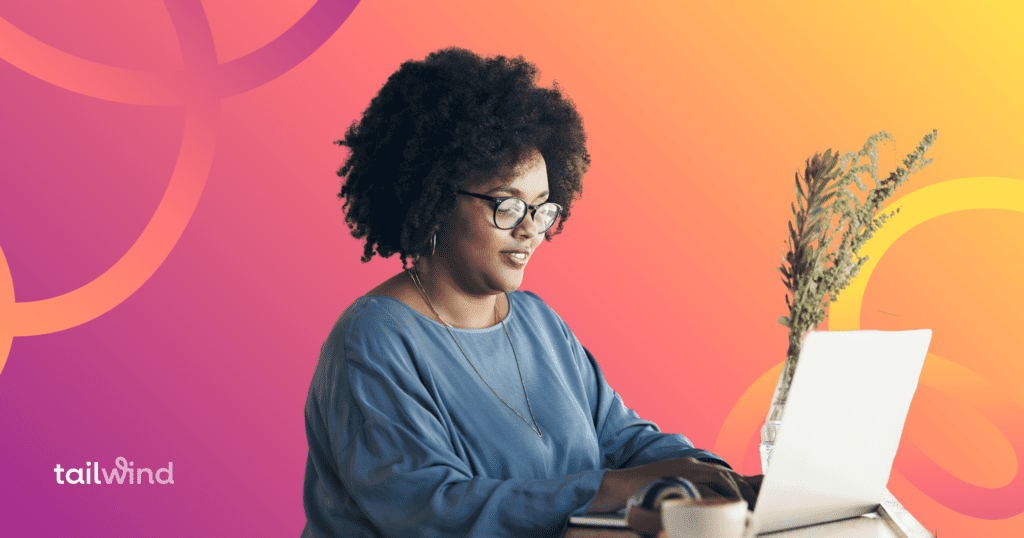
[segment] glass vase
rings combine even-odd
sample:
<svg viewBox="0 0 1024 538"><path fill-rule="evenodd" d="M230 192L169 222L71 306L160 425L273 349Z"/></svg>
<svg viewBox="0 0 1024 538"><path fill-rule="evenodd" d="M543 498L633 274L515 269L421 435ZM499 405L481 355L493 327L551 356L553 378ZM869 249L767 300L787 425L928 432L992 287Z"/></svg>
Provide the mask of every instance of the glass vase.
<svg viewBox="0 0 1024 538"><path fill-rule="evenodd" d="M759 446L760 458L762 474L767 473L768 465L775 439L781 425L781 420L772 421L766 420L761 429L761 442Z"/></svg>
<svg viewBox="0 0 1024 538"><path fill-rule="evenodd" d="M766 420L762 426L760 432L761 442L759 446L762 473L767 473L772 449L782 423L782 416L796 364L796 360L791 358L786 360L780 373Z"/></svg>

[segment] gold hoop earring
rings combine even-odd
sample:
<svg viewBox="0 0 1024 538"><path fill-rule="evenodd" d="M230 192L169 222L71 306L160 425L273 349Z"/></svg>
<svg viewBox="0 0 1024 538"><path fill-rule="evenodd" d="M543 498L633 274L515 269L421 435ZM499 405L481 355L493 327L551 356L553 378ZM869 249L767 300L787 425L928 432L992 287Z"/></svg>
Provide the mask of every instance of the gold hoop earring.
<svg viewBox="0 0 1024 538"><path fill-rule="evenodd" d="M437 237L436 232L432 235L431 242L431 257L433 257L435 253L436 247L436 241Z"/></svg>

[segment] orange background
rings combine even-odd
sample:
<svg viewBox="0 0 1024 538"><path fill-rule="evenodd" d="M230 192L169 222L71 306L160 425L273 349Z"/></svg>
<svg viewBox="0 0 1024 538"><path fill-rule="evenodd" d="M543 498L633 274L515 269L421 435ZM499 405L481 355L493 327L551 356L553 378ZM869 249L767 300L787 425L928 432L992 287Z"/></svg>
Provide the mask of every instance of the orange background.
<svg viewBox="0 0 1024 538"><path fill-rule="evenodd" d="M555 81L574 99L586 123L593 164L566 230L534 257L522 288L536 292L563 317L600 362L610 382L630 406L668 431L683 432L698 446L713 448L748 475L758 472L755 441L757 413L733 414L738 433L722 434L731 410L753 383L784 358L787 331L774 320L785 313L779 266L793 192L793 174L815 150L858 150L869 135L886 129L897 141L881 148L880 170L889 171L934 127L940 136L928 156L936 160L890 200L941 182L980 176L1022 179L1024 6L1011 2L967 6L956 2L541 2L492 3L468 1L422 2L362 1L331 39L299 65L267 84L221 100L212 168L194 214L172 255L184 275L203 275L200 307L221 312L228 337L244 341L255 326L231 316L258 316L265 305L294 315L260 318L290 355L257 355L255 361L272 370L266 381L287 387L272 397L273 470L255 486L279 528L296 533L303 520L299 499L305 451L300 412L320 342L345 305L399 268L396 259L359 264L360 245L346 233L336 194L343 150L332 145L401 62L453 44L485 54L523 55L540 67L545 85ZM866 329L934 329L926 376L974 376L976 391L958 392L938 381L919 390L908 419L889 490L930 530L948 535L1016 535L1024 531L1024 496L998 491L1016 480L1022 438L1016 435L1024 403L1022 245L1024 213L979 208L936 217L903 235L879 262L865 294L860 325ZM0 4L0 17L43 43L93 62L140 71L177 71L184 65L165 7L159 2L50 2ZM220 64L242 56L274 40L304 14L314 1L202 1ZM56 294L80 287L119 259L125 249L113 249L86 277L70 278ZM964 494L978 499L949 507L949 484L969 485ZM938 467L961 482L929 481L917 470ZM981 515L990 501L1005 507L998 518ZM15 293L22 299L14 255L10 255ZM208 361L242 361L211 350ZM170 173L142 179L166 185ZM929 372L944 359L956 367ZM185 306L167 316L186 318ZM8 363L18 360L17 338Z"/></svg>

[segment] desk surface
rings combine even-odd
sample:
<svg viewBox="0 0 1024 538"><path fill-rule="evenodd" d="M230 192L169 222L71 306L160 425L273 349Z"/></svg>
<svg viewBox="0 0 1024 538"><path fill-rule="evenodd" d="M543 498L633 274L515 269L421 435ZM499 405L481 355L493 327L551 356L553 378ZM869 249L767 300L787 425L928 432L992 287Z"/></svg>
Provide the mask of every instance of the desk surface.
<svg viewBox="0 0 1024 538"><path fill-rule="evenodd" d="M887 489L877 512L858 517L763 535L766 538L934 538L895 498ZM575 527L569 527L564 536L566 538L645 538L635 531L624 529L606 529Z"/></svg>
<svg viewBox="0 0 1024 538"><path fill-rule="evenodd" d="M887 522L876 514L869 514L864 516L785 531L762 535L765 538L900 538L901 534L891 528ZM646 538L633 530L569 527L564 538Z"/></svg>

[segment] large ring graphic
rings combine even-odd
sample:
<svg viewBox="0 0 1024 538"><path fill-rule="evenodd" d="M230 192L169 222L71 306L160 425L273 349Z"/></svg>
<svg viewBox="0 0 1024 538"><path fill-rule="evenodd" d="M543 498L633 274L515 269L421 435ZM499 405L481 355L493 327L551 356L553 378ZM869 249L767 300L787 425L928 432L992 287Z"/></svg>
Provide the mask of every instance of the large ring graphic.
<svg viewBox="0 0 1024 538"><path fill-rule="evenodd" d="M869 257L859 274L844 291L840 299L829 308L829 330L860 330L861 305L872 273L887 250L910 229L941 215L973 209L996 209L1024 212L1024 181L992 177L972 177L943 182L914 191L881 211L888 212L901 207L899 217L888 221L863 248L859 255ZM904 439L894 470L929 497L943 505L964 515L982 519L1005 519L1024 512L1024 475L1019 468L1010 483L1000 488L983 488L961 480L936 464L909 439ZM922 373L920 384L943 392L974 408L991 421L1010 442L1018 462L1024 460L1024 410L1010 398L1000 394L993 385L965 367L930 353ZM764 419L774 386L782 367L781 361L753 383L734 405L720 431L713 450L730 461L742 462L747 444ZM915 465L900 465L904 461L913 461Z"/></svg>
<svg viewBox="0 0 1024 538"><path fill-rule="evenodd" d="M175 246L196 208L210 170L217 139L220 99L255 88L292 69L321 47L354 10L359 0L318 0L302 18L272 42L241 58L218 66L211 30L200 0L165 0L164 4L173 23L184 62L184 73L158 73L116 68L81 59L42 43L0 18L0 58L41 80L84 95L129 104L154 105L185 105L186 115L181 147L168 187L148 224L131 247L112 267L84 286L54 298L16 303L12 276L5 256L0 248L0 373L9 355L13 337L45 334L80 325L105 313L132 295L150 278Z"/></svg>

